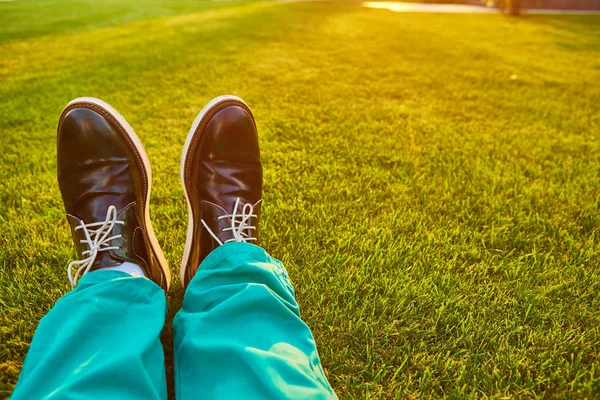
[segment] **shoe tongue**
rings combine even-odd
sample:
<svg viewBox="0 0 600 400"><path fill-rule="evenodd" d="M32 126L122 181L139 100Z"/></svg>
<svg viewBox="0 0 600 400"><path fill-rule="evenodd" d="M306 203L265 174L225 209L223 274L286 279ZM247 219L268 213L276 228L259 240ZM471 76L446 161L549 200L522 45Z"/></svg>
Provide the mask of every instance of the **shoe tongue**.
<svg viewBox="0 0 600 400"><path fill-rule="evenodd" d="M110 238L119 234L119 225L114 225L108 233L106 230L97 233L93 232L102 228L101 224L90 227L89 224L94 223L103 223L106 219L106 213L104 213L101 220L89 222L85 220L80 220L78 216L67 215L67 219L71 227L73 237L78 253L79 259L84 259L90 256L90 254L84 255L84 252L90 251L90 246L86 241L86 236L84 230L80 228L82 223L86 225L89 236L92 241L97 240L99 235L104 236L106 233L106 238ZM113 251L98 251L94 260L91 270L100 268L116 266L123 262L118 256L114 255ZM122 239L118 238L107 242L111 246L118 246L122 245ZM120 221L121 217L117 214L116 220Z"/></svg>
<svg viewBox="0 0 600 400"><path fill-rule="evenodd" d="M96 270L101 268L114 267L121 265L124 261L112 256L110 252L104 251L106 252L99 252L92 266L91 270Z"/></svg>
<svg viewBox="0 0 600 400"><path fill-rule="evenodd" d="M208 225L211 231L224 243L229 240L234 239L234 235L231 230L232 224L231 218L218 218L227 215L232 215L237 197L229 208L223 209L220 204L218 206L213 203L205 202L205 207L203 213L203 219ZM239 222L243 213L243 208L246 203L241 198L237 208L236 215L239 216L235 219ZM258 225L258 217L251 217L245 225L257 227ZM256 203L252 204L253 208L252 213L260 216L260 202L257 201ZM244 229L243 232L251 237L256 237L258 231L250 229Z"/></svg>

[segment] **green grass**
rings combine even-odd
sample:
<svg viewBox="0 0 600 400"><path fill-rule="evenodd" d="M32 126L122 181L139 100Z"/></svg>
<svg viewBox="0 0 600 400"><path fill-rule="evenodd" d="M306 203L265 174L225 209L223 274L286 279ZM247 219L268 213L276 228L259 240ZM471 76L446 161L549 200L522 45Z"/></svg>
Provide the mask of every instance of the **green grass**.
<svg viewBox="0 0 600 400"><path fill-rule="evenodd" d="M96 96L110 103L126 117L143 141L153 164L152 216L156 232L174 273L179 265L185 239L187 212L178 174L180 152L190 124L201 107L214 96L229 93L243 97L255 112L266 171L261 245L288 266L306 322L313 329L326 373L341 398L517 397L590 398L600 395L600 16L530 16L511 20L498 15L401 14L344 3L222 3L112 0L97 2L24 1L0 2L0 385L4 398L13 388L37 322L68 289L65 266L75 256L56 181L55 130L62 107L75 96ZM169 299L171 320L181 302L183 293L175 277ZM170 326L163 335L169 369L172 362Z"/></svg>

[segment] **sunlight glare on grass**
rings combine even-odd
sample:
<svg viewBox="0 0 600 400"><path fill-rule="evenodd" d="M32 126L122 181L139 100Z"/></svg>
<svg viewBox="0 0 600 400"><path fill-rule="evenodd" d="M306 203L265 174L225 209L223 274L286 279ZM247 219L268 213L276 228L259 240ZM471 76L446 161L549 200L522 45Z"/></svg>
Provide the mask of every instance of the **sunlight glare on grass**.
<svg viewBox="0 0 600 400"><path fill-rule="evenodd" d="M489 8L485 8L478 6L472 6L461 4L438 4L416 3L394 2L362 2L363 6L368 8L385 9L395 12L419 12L442 13L497 13L497 10Z"/></svg>

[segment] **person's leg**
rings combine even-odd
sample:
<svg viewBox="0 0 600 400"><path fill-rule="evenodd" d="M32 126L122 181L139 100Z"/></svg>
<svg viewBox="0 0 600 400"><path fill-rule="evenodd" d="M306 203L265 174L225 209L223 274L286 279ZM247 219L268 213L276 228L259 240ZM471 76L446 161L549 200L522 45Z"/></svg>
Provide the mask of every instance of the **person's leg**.
<svg viewBox="0 0 600 400"><path fill-rule="evenodd" d="M122 271L110 270L92 272L84 275L76 288L61 298L39 324L11 399L16 400L47 399L167 399L163 350L159 338L165 320L166 302L164 291L149 279L134 277Z"/></svg>
<svg viewBox="0 0 600 400"><path fill-rule="evenodd" d="M164 358L159 338L164 322L166 310L165 294L170 282L169 269L152 229L149 217L151 174L148 158L140 141L122 116L106 103L94 98L80 98L69 103L60 117L57 135L57 155L58 181L68 220L79 258L67 266L69 281L76 288L59 300L38 326L12 399L89 399L108 398L131 399L166 399Z"/></svg>
<svg viewBox="0 0 600 400"><path fill-rule="evenodd" d="M200 397L210 399L319 399L336 397L323 372L313 336L301 317L285 267L259 247L249 243L257 240L262 194L262 168L256 128L251 111L241 99L231 96L222 96L211 101L200 113L193 124L185 144L181 165L181 174L190 213L190 222L181 270L181 280L186 289L183 306L174 321L175 389L178 400L194 399Z"/></svg>
<svg viewBox="0 0 600 400"><path fill-rule="evenodd" d="M301 320L293 289L284 266L259 247L245 243L230 243L217 248L203 262L186 290L183 306L174 321L175 388L178 400L194 399L200 396L207 399L319 399L336 397L323 372L314 339L308 326Z"/></svg>

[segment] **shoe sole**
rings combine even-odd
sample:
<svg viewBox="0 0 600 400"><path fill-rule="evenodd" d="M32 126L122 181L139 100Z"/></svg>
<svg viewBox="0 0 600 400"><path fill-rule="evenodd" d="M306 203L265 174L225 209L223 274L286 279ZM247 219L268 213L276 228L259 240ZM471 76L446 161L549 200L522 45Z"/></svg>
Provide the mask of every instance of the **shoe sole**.
<svg viewBox="0 0 600 400"><path fill-rule="evenodd" d="M246 103L239 97L231 95L223 95L212 99L200 112L195 119L189 131L183 148L180 166L180 171L181 181L186 199L189 217L187 234L183 257L180 269L180 280L181 284L185 289L185 274L192 244L193 234L194 229L192 209L189 195L186 188L185 175L185 169L186 159L190 145L198 127L203 121L206 115L215 107L225 102L232 101L240 102L241 103L248 107Z"/></svg>
<svg viewBox="0 0 600 400"><path fill-rule="evenodd" d="M148 238L156 256L159 264L165 276L167 286L166 291L168 292L170 286L171 276L170 270L166 259L158 242L151 223L149 209L150 197L152 182L152 176L150 162L147 154L139 138L123 116L116 111L112 106L101 100L90 97L81 97L73 100L67 104L66 109L74 105L79 104L85 108L86 104L92 104L102 109L112 116L125 130L135 147L137 151L141 156L143 165L145 169L148 180L144 216L148 234Z"/></svg>

